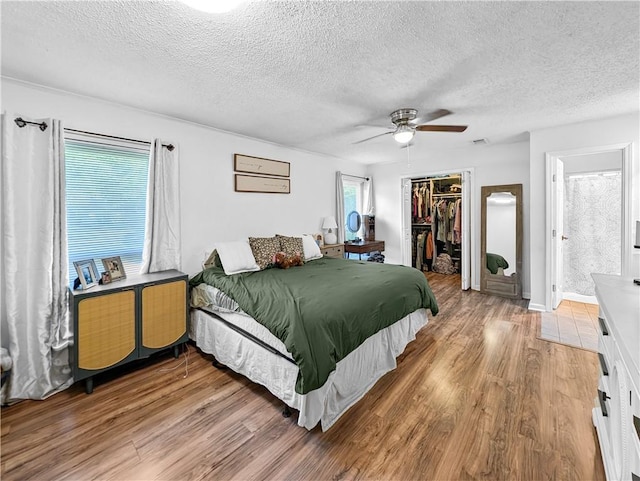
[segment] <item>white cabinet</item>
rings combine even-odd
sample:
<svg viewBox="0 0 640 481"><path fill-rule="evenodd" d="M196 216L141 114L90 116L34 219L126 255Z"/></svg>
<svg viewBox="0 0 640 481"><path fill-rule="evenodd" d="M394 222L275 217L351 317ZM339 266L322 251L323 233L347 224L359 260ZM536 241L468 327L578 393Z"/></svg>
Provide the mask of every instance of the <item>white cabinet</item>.
<svg viewBox="0 0 640 481"><path fill-rule="evenodd" d="M593 422L598 435L607 480L640 481L640 286L634 285L633 279L610 275L592 274L596 287L596 294L600 306L599 323L599 353L600 373L596 403L593 413Z"/></svg>

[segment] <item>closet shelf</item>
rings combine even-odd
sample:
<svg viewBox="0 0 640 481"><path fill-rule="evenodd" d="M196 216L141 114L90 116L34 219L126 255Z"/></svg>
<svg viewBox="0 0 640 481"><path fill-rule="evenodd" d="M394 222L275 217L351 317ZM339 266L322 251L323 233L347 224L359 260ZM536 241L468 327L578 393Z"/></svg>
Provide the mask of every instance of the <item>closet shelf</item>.
<svg viewBox="0 0 640 481"><path fill-rule="evenodd" d="M462 193L434 193L430 195L433 197L462 197Z"/></svg>

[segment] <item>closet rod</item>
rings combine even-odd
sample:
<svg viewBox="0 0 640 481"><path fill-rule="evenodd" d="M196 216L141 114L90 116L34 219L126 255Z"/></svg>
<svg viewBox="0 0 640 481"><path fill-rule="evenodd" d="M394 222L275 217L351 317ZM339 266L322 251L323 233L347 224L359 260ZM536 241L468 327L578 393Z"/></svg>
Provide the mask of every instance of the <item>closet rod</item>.
<svg viewBox="0 0 640 481"><path fill-rule="evenodd" d="M66 128L64 130L68 132L80 133L85 134L96 136L103 137L120 140L124 140L133 142L147 145L151 145L151 142L141 140L103 134L87 131ZM173 151L175 147L171 144L162 144L162 146L167 148L168 151Z"/></svg>
<svg viewBox="0 0 640 481"><path fill-rule="evenodd" d="M456 179L461 180L461 175L449 175L451 176L439 177L431 177L423 178L411 179L412 182L422 182L432 180L438 181L441 180L445 180Z"/></svg>
<svg viewBox="0 0 640 481"><path fill-rule="evenodd" d="M460 197L463 195L460 193L434 193L430 195L433 197Z"/></svg>

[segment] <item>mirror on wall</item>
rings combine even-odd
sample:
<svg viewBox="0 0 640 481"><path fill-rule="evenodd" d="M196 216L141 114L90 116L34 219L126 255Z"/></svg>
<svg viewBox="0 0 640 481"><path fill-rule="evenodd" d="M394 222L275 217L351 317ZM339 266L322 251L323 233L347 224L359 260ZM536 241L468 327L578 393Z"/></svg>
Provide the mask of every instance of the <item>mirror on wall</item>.
<svg viewBox="0 0 640 481"><path fill-rule="evenodd" d="M522 298L522 292L521 278L522 274L522 184L517 184L506 185L486 186L481 187L482 208L481 231L481 292L512 298Z"/></svg>
<svg viewBox="0 0 640 481"><path fill-rule="evenodd" d="M362 219L360 214L356 211L351 211L347 216L346 221L346 225L348 230L352 233L356 234L360 231L361 227ZM359 242L360 238L356 236L353 240L348 242Z"/></svg>
<svg viewBox="0 0 640 481"><path fill-rule="evenodd" d="M361 218L360 214L356 211L351 211L347 217L347 227L350 232L356 233L360 230L361 226Z"/></svg>

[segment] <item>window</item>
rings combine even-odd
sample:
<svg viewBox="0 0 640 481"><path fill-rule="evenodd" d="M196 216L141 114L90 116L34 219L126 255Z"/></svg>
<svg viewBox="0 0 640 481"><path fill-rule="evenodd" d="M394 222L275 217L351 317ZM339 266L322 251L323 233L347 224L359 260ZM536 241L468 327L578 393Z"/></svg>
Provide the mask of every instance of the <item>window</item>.
<svg viewBox="0 0 640 481"><path fill-rule="evenodd" d="M343 180L344 210L344 218L346 223L349 213L355 210L362 215L363 197L363 182L344 179ZM353 240L357 237L360 237L359 233L352 232L345 226L345 241Z"/></svg>
<svg viewBox="0 0 640 481"><path fill-rule="evenodd" d="M65 139L66 193L69 277L71 286L77 275L73 262L93 258L100 273L104 270L100 259L107 257L120 256L127 274L138 273L141 266L145 227L147 182L150 147L109 142L79 140L72 137Z"/></svg>

